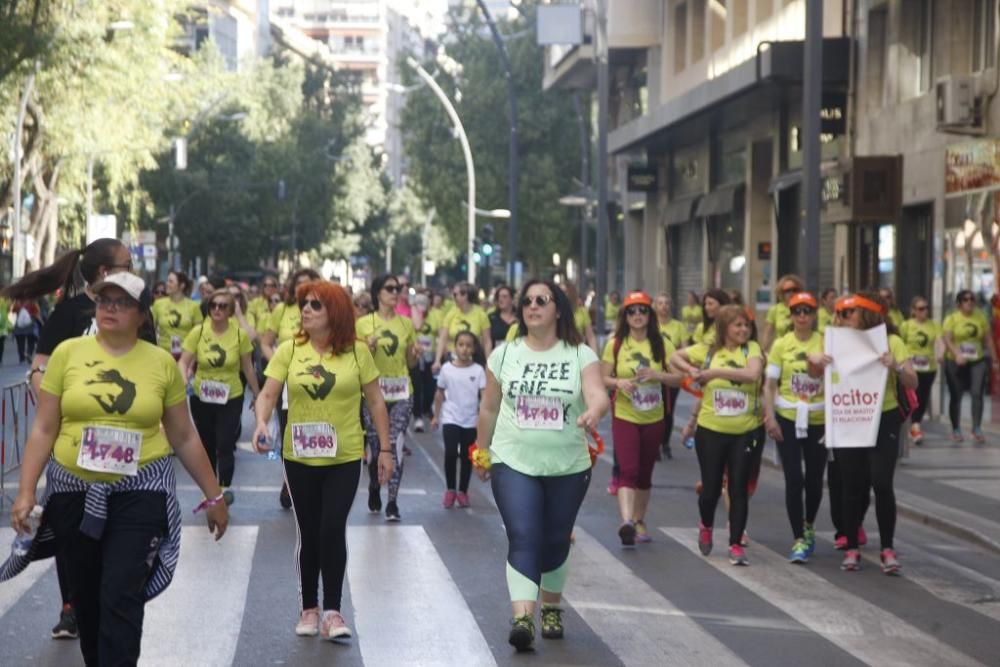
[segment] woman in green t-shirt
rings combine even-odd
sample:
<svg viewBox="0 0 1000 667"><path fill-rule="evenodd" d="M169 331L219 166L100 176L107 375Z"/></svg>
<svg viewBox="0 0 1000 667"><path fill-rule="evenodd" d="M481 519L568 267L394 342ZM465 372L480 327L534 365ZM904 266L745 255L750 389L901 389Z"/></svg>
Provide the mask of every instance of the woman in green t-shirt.
<svg viewBox="0 0 1000 667"><path fill-rule="evenodd" d="M766 322L762 334L761 342L763 350L769 350L774 341L792 330L792 322L788 302L792 296L805 291L804 281L799 277L793 274L788 274L777 281L775 292L776 303L769 308L766 315Z"/></svg>
<svg viewBox="0 0 1000 667"><path fill-rule="evenodd" d="M976 306L975 296L971 290L962 290L955 296L959 308L947 317L942 325L943 339L946 349L945 372L949 395L949 415L953 431L952 440L959 443L963 438L960 425L962 395L966 392L970 392L972 404L972 434L977 444L986 441L981 428L986 384L989 380L989 370L985 354L987 350L994 370L1000 369L1000 364L987 318Z"/></svg>
<svg viewBox="0 0 1000 667"><path fill-rule="evenodd" d="M296 307L301 313L301 332L278 347L264 373L267 379L256 404L256 428L253 440L259 451L268 451L268 421L287 383L289 428L285 429L282 446L285 476L298 529L296 551L301 610L295 633L300 636L321 635L326 641L352 636L340 610L347 556L346 521L357 491L364 448L364 435L360 415L362 398L370 409L379 440L378 479L384 485L392 474L393 460L386 407L377 381L379 374L367 344L357 340L352 301L341 286L321 280L300 285L296 293ZM321 572L323 585L322 616L317 591Z"/></svg>
<svg viewBox="0 0 1000 667"><path fill-rule="evenodd" d="M159 299L152 306L152 315L156 331L158 344L173 355L176 361L180 358L183 340L192 329L204 320L198 304L190 298L192 286L190 278L182 271L170 271L165 286L167 298Z"/></svg>
<svg viewBox="0 0 1000 667"><path fill-rule="evenodd" d="M929 404L931 389L935 380L937 371L937 357L936 346L941 334L941 329L937 322L929 317L929 303L923 296L915 296L911 302L911 319L905 320L900 328L900 336L906 344L911 354L911 359L918 378L918 387L916 392L918 403L910 417L911 422L910 435L914 444L920 445L924 436L920 425Z"/></svg>
<svg viewBox="0 0 1000 667"><path fill-rule="evenodd" d="M706 291L702 298L702 321L698 323L692 336L693 344L703 344L707 346L713 345L716 339L715 319L720 307L731 303L731 297L725 290L712 288Z"/></svg>
<svg viewBox="0 0 1000 667"><path fill-rule="evenodd" d="M478 447L489 455L490 468L475 468L481 479L492 477L492 489L508 536L507 579L514 617L508 641L519 651L530 650L534 637L534 612L540 592L542 637L562 638L563 630L559 603L568 572L568 559L573 525L590 482L592 465L583 429L595 429L609 406L595 352L584 344L573 322L573 308L563 291L552 281L533 279L524 286L518 306L519 328L527 334L499 347L489 356L486 388L481 402L478 426Z"/></svg>

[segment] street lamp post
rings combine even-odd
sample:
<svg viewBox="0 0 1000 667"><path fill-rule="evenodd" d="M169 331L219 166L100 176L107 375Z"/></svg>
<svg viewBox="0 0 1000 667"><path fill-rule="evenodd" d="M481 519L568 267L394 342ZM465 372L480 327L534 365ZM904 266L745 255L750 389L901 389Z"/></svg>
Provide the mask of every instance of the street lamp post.
<svg viewBox="0 0 1000 667"><path fill-rule="evenodd" d="M408 57L407 62L436 95L444 107L456 130L464 155L468 183L467 200L467 224L468 228L467 249L467 281L474 286L476 278L476 268L473 260L475 229L475 197L476 189L474 165L471 151L465 130L457 113L450 100L431 75L412 57Z"/></svg>
<svg viewBox="0 0 1000 667"><path fill-rule="evenodd" d="M596 0L596 29L597 43L595 53L597 69L598 121L598 136L597 157L598 201L596 298L596 325L599 336L605 332L605 316L604 299L607 292L608 239L609 235L608 193L607 134L607 123L609 107L609 72L607 34L606 0Z"/></svg>

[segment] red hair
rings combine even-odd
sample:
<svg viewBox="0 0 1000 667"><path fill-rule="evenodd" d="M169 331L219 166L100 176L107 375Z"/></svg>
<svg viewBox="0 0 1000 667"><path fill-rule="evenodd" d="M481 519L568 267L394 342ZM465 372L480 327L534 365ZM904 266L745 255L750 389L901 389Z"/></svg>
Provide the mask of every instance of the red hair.
<svg viewBox="0 0 1000 667"><path fill-rule="evenodd" d="M314 294L317 299L322 302L327 313L330 332L329 338L324 343L332 348L333 354L342 354L351 349L356 340L355 316L352 302L346 291L341 286L325 280L317 280L299 286L295 294L297 303L308 298L309 294ZM296 338L299 343L304 343L310 340L308 333L300 328Z"/></svg>

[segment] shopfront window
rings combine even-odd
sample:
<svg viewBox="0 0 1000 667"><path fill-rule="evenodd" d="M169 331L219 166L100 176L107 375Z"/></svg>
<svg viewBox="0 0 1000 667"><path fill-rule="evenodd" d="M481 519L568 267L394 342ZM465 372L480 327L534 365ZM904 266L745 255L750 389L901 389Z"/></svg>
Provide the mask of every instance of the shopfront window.
<svg viewBox="0 0 1000 667"><path fill-rule="evenodd" d="M878 245L877 253L878 261L878 287L894 288L896 240L896 227L892 224L886 224L878 227L877 233Z"/></svg>

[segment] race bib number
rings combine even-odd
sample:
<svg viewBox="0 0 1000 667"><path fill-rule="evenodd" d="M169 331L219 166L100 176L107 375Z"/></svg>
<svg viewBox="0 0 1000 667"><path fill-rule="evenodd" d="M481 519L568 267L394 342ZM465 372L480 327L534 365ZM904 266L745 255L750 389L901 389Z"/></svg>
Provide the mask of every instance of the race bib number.
<svg viewBox="0 0 1000 667"><path fill-rule="evenodd" d="M298 458L331 458L336 456L337 450L337 440L336 431L332 424L323 422L316 423L301 423L292 425L292 445L294 456Z"/></svg>
<svg viewBox="0 0 1000 667"><path fill-rule="evenodd" d="M979 356L978 351L978 346L974 343L962 343L960 346L960 354L964 359L975 360Z"/></svg>
<svg viewBox="0 0 1000 667"><path fill-rule="evenodd" d="M137 473L141 450L142 436L140 432L109 427L89 426L84 428L77 460L77 466L88 471L135 476Z"/></svg>
<svg viewBox="0 0 1000 667"><path fill-rule="evenodd" d="M386 402L393 402L407 399L409 396L409 378L391 378L379 377L379 385Z"/></svg>
<svg viewBox="0 0 1000 667"><path fill-rule="evenodd" d="M526 396L521 395L517 398L515 411L517 424L520 428L535 430L553 430L558 431L563 429L564 417L564 406L560 399L552 397Z"/></svg>
<svg viewBox="0 0 1000 667"><path fill-rule="evenodd" d="M662 391L659 384L654 385L636 385L635 389L631 397L632 407L637 411L641 412L653 410L659 407L662 403Z"/></svg>
<svg viewBox="0 0 1000 667"><path fill-rule="evenodd" d="M432 351L434 339L430 336L426 335L420 335L417 339L418 343L420 347L424 352L428 352Z"/></svg>
<svg viewBox="0 0 1000 667"><path fill-rule="evenodd" d="M790 379L790 392L799 398L807 400L821 393L823 388L823 378L814 378L805 373L793 373Z"/></svg>
<svg viewBox="0 0 1000 667"><path fill-rule="evenodd" d="M923 355L914 355L911 360L914 368L917 372L925 372L930 370L930 357Z"/></svg>
<svg viewBox="0 0 1000 667"><path fill-rule="evenodd" d="M740 416L747 413L749 407L747 395L743 392L735 390L716 389L713 394L713 401L714 411L717 416L722 417Z"/></svg>
<svg viewBox="0 0 1000 667"><path fill-rule="evenodd" d="M227 383L208 380L204 380L200 383L199 392L201 401L205 403L216 404L225 404L228 400L230 391L230 387Z"/></svg>
<svg viewBox="0 0 1000 667"><path fill-rule="evenodd" d="M182 340L180 336L171 336L170 340L171 352L175 356L182 354Z"/></svg>

